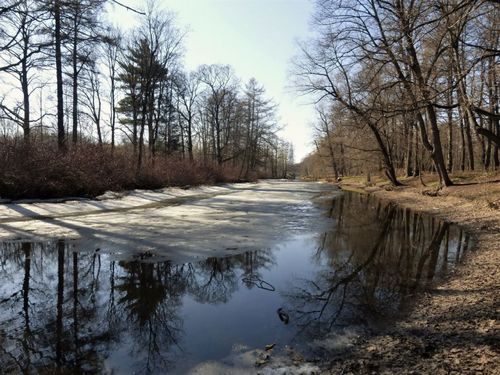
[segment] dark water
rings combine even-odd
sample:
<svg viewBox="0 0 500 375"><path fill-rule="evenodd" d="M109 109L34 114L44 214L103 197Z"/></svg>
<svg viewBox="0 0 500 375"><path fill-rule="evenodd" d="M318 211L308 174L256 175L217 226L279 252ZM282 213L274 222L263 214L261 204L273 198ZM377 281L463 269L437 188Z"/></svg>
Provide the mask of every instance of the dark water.
<svg viewBox="0 0 500 375"><path fill-rule="evenodd" d="M425 216L379 203L368 196L346 193L333 199L323 200L325 212L332 222L328 232L312 232L295 235L268 249L222 258L209 258L196 263L176 264L167 261L156 262L146 253L128 261L118 260L104 250L79 249L69 240L44 243L2 243L0 249L0 362L4 373L35 372L80 372L151 373L182 372L203 361L221 360L237 350L259 348L277 342L277 348L286 344L306 349L314 339L351 327L376 327L399 313L416 292L443 275L461 259L469 247L469 237L457 227ZM277 312L280 307L285 314L280 317Z"/></svg>

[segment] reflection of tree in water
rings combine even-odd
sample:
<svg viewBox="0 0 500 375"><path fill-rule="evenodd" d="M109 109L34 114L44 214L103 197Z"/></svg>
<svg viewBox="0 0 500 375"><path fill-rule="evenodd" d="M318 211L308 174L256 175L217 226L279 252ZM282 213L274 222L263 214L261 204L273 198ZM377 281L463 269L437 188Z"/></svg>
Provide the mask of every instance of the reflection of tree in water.
<svg viewBox="0 0 500 375"><path fill-rule="evenodd" d="M71 243L60 241L51 243L2 243L0 250L0 306L0 362L4 364L3 371L9 373L44 371L50 373L66 372L97 373L104 371L104 361L110 352L120 347L124 341L133 343L130 355L137 362L134 371L149 372L164 369L169 366L169 358L179 347L183 322L179 315L182 298L186 293L203 303L226 303L238 287L240 275L252 272L258 274L260 268L270 266L275 260L268 252L254 252L221 259L211 258L201 262L174 265L169 262L118 262L109 260L98 251L78 252Z"/></svg>
<svg viewBox="0 0 500 375"><path fill-rule="evenodd" d="M369 323L399 311L407 299L419 287L433 280L436 275L446 270L448 263L457 261L468 248L468 236L447 223L437 221L412 212L376 202L369 196L347 194L334 201L330 214L335 223L333 230L320 236L318 248L314 258L317 263L325 265L324 269L312 280L302 280L292 293L288 295L295 322L310 333L325 329L329 330L335 325L340 326L350 324ZM455 258L451 257L451 252L455 252ZM349 210L345 210L343 206L349 206Z"/></svg>
<svg viewBox="0 0 500 375"><path fill-rule="evenodd" d="M271 291L275 290L273 286L264 280L262 274L262 270L269 270L276 262L274 254L269 250L267 251L253 251L242 254L242 258L241 267L243 271L242 280L246 287L250 289L255 287Z"/></svg>
<svg viewBox="0 0 500 375"><path fill-rule="evenodd" d="M209 258L204 261L200 262L196 270L196 279L194 283L190 285L190 291L198 302L205 303L225 303L230 300L232 295L238 287L238 279L236 274L234 261L229 258Z"/></svg>
<svg viewBox="0 0 500 375"><path fill-rule="evenodd" d="M138 348L145 352L144 366L147 370L166 363L159 353L167 353L169 345L176 341L181 322L176 313L183 290L175 271L168 263L147 264L138 262L124 263L118 268L116 262L110 261L107 270L101 269L101 256L96 253L79 253L67 248L64 242L49 244L4 244L0 257L3 266L0 272L3 287L0 296L0 313L5 318L0 324L0 362L5 363L4 371L8 373L44 371L51 373L61 372L96 373L102 371L104 357L114 343L119 344L124 332L131 332ZM23 288L15 291L19 284Z"/></svg>
<svg viewBox="0 0 500 375"><path fill-rule="evenodd" d="M3 341L1 346L4 356L0 355L0 362L7 364L4 368L6 372L34 372L34 368L49 372L67 371L69 367L82 372L81 364L97 356L96 351L100 345L94 345L86 351L80 351L81 347L93 339L98 338L98 334L89 336L81 333L94 327L95 321L90 298L93 293L83 293L79 288L79 281L88 286L87 280L92 279L89 268L95 263L78 264L78 253L71 254L63 241L51 244L4 244L0 255L4 266L0 275L6 290L15 290L19 279L23 274L23 293L22 309L24 317L22 324L18 318L20 303L14 295L4 298L3 290L0 305L0 313L5 319L1 324ZM23 249L25 259L21 261L18 258L19 249ZM94 369L99 369L99 364L95 363ZM22 328L25 334L19 334ZM83 276L78 275L79 269Z"/></svg>
<svg viewBox="0 0 500 375"><path fill-rule="evenodd" d="M229 257L223 258L210 258L197 264L196 269L196 277L190 284L190 292L198 302L215 304L228 302L231 298L233 293L238 289L240 278L244 279L250 275L261 277L261 270L268 269L275 263L275 259L270 251L253 251ZM248 288L252 288L254 285L250 283L244 283ZM238 276L239 272L240 269L244 275Z"/></svg>
<svg viewBox="0 0 500 375"><path fill-rule="evenodd" d="M6 252L20 264L24 265L24 273L22 285L22 289L13 291L11 295L0 300L0 305L6 305L13 304L22 298L22 313L20 310L19 314L22 315L23 325L18 329L22 331L22 337L21 344L19 349L24 357L24 362L20 361L11 353L4 349L4 341L8 341L8 332L0 329L0 346L3 350L0 354L1 363L15 362L23 372L29 372L31 365L31 353L29 348L33 346L33 336L30 324L30 311L29 296L30 286L31 264L31 252L32 248L31 244L22 244L21 249L14 247L14 252L11 245L7 247ZM9 269L6 257L2 257L1 265L2 273ZM2 317L4 320L6 317Z"/></svg>
<svg viewBox="0 0 500 375"><path fill-rule="evenodd" d="M181 304L181 298L185 288L182 277L178 275L177 268L168 262L156 263L135 262L119 262L124 274L117 278L115 288L120 296L118 304L127 324L122 329L134 330L136 350L140 353L146 347L146 360L141 370L149 372L158 367L166 367L169 362L166 354L172 345L178 345L178 341L182 331L182 321L178 315L178 310Z"/></svg>

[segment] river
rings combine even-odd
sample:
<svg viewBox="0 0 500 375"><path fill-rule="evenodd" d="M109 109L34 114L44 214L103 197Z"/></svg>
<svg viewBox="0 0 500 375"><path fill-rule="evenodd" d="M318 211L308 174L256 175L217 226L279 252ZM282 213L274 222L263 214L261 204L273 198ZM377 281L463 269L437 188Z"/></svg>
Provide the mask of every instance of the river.
<svg viewBox="0 0 500 375"><path fill-rule="evenodd" d="M469 236L454 225L378 201L371 196L341 191L328 184L276 181L265 181L260 183L228 185L219 189L165 198L162 192L143 197L138 201L125 196L118 205L115 200L82 202L10 204L3 208L0 254L0 359L5 373L31 372L128 373L254 373L256 364L265 364L268 355L319 358L349 345L350 338L390 323L402 313L414 295L448 273L469 249ZM274 345L272 350L265 351L266 345Z"/></svg>

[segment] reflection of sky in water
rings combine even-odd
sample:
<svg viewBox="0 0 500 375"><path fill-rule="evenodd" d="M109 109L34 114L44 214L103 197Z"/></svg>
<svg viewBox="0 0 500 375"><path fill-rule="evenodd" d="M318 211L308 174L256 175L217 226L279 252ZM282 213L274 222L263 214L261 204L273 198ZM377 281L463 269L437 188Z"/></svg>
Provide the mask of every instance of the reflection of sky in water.
<svg viewBox="0 0 500 375"><path fill-rule="evenodd" d="M270 343L299 345L330 328L370 324L393 315L416 289L446 272L468 247L468 237L455 227L411 212L383 206L368 196L346 194L333 200L321 200L333 223L329 231L298 234L267 250L249 252L224 258L211 258L194 263L178 264L157 262L146 253L130 261L117 261L113 254L77 251L72 242L32 243L3 243L0 252L0 362L5 364L4 369L13 373L34 368L50 371L58 368L88 372L112 370L123 372L165 371L181 364L185 368L207 360L220 360L229 355L234 347L261 348ZM281 307L290 315L290 324L286 325L279 320L276 310ZM301 209L306 217L315 210L305 204Z"/></svg>

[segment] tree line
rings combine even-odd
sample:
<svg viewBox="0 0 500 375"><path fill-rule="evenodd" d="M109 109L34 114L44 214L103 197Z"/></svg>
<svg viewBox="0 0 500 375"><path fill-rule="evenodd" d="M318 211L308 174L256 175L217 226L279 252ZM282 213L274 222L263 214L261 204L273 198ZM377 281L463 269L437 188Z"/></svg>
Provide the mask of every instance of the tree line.
<svg viewBox="0 0 500 375"><path fill-rule="evenodd" d="M264 87L253 78L243 85L230 65L203 65L189 72L183 64L185 32L176 25L175 17L151 3L145 11L133 9L113 0L4 0L0 6L0 76L4 88L0 93L0 124L4 146L21 133L24 146L50 141L56 142L59 155L83 149L86 144L96 144L108 152L127 153L133 161L133 168L139 172L161 159L179 159L220 168L232 168L234 179L246 179L253 174L269 177L286 177L289 162L293 157L292 146L277 135L280 129L277 116L277 105L267 95ZM135 15L138 25L127 31L114 26L106 19L106 10L112 5Z"/></svg>
<svg viewBox="0 0 500 375"><path fill-rule="evenodd" d="M433 171L438 174L441 185L452 185L450 172L469 170L498 170L500 165L499 154L500 137L499 88L499 40L500 8L497 0L345 0L317 0L313 23L316 37L301 46L301 58L295 63L296 85L301 92L315 95L317 100L316 139L316 151L305 160L306 169L313 174L333 173L335 177L378 169L383 170L392 184L399 185L398 175L417 176L423 171Z"/></svg>

